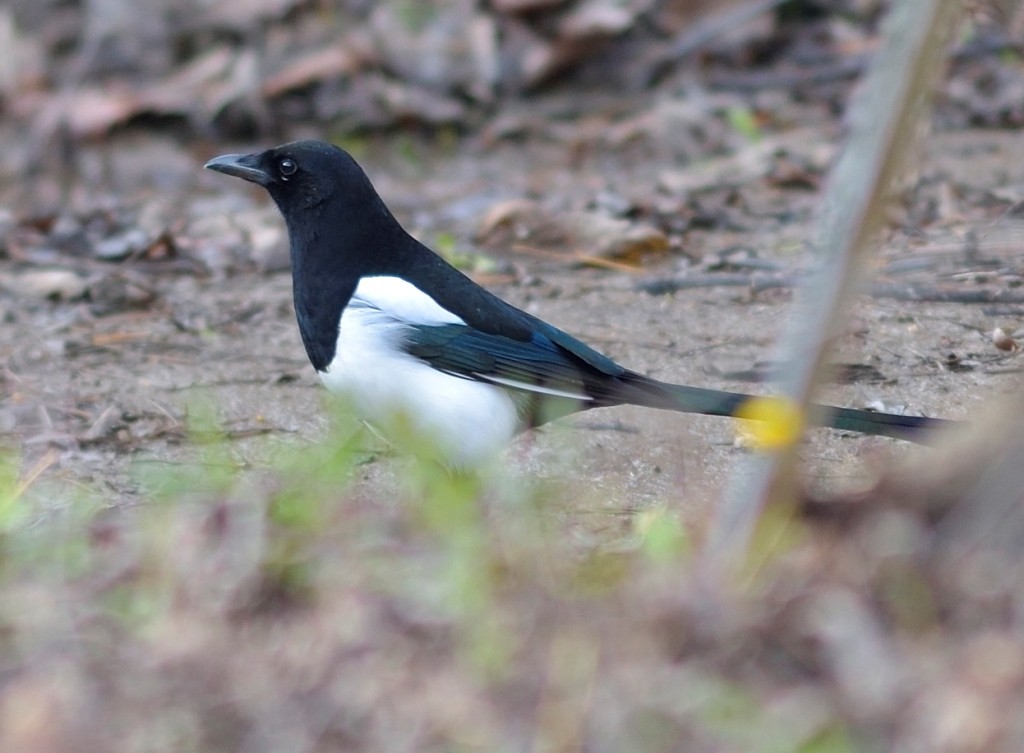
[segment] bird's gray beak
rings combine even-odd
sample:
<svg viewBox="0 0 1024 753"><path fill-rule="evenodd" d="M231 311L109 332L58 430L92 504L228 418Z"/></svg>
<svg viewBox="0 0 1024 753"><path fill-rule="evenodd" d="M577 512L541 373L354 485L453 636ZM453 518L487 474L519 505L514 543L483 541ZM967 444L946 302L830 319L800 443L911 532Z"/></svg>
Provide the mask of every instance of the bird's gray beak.
<svg viewBox="0 0 1024 753"><path fill-rule="evenodd" d="M266 187L271 181L270 175L263 169L259 165L258 155L227 154L212 159L205 164L204 168L234 176Z"/></svg>

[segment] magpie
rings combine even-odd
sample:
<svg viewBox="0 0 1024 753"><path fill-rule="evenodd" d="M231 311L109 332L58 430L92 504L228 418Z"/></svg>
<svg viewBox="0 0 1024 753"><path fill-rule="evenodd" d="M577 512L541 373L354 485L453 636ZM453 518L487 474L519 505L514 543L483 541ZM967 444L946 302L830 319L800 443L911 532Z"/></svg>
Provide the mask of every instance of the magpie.
<svg viewBox="0 0 1024 753"><path fill-rule="evenodd" d="M357 162L343 149L319 141L298 141L253 154L229 154L211 159L204 167L266 187L284 218L289 238L295 312L305 352L327 389L346 395L361 418L387 435L404 432L427 438L438 455L454 467L470 467L486 461L519 432L577 411L623 404L718 416L734 416L753 396L662 382L628 369L561 330L513 306L484 289L409 234L393 216ZM808 418L820 426L907 439L950 421L816 405Z"/></svg>

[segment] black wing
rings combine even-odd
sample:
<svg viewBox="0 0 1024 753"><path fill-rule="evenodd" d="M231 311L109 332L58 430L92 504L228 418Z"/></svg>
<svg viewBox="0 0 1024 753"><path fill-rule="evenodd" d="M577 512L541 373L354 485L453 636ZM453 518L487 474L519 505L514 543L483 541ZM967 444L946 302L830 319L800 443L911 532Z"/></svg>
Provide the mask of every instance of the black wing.
<svg viewBox="0 0 1024 753"><path fill-rule="evenodd" d="M410 354L424 361L437 370L459 377L496 384L517 391L567 398L586 403L602 404L594 393L595 378L603 375L540 333L535 333L528 342L482 332L466 325L451 324L438 326L410 325L403 338L404 349Z"/></svg>

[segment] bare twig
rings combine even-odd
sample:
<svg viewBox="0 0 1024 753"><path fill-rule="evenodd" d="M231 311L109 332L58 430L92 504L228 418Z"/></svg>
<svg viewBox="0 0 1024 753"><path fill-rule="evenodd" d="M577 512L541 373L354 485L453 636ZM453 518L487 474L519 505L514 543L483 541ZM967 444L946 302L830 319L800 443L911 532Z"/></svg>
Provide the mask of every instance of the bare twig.
<svg viewBox="0 0 1024 753"><path fill-rule="evenodd" d="M973 289L949 288L927 285L911 284L877 283L869 289L872 296L878 298L885 298L902 301L971 304L1014 303L1024 303L1024 290L1017 288L977 288Z"/></svg>
<svg viewBox="0 0 1024 753"><path fill-rule="evenodd" d="M588 254L582 251L557 252L522 243L512 245L511 250L515 252L546 259L551 259L563 262L567 261L585 266L601 268L633 275L642 273L642 267Z"/></svg>
<svg viewBox="0 0 1024 753"><path fill-rule="evenodd" d="M967 304L1024 303L1024 289L1007 287L995 288L991 287L979 288L949 287L911 283L878 282L869 286L867 293L870 297L906 301ZM654 294L664 294L686 289L717 287L743 287L754 293L772 289L782 289L798 287L808 280L808 276L799 274L777 275L734 273L713 273L671 277L654 278L641 281L637 284L637 289Z"/></svg>
<svg viewBox="0 0 1024 753"><path fill-rule="evenodd" d="M40 458L28 471L25 475L18 483L13 491L12 498L14 500L20 499L25 492L39 479L46 470L59 460L61 454L55 449L50 449L47 453Z"/></svg>
<svg viewBox="0 0 1024 753"><path fill-rule="evenodd" d="M716 287L747 287L753 292L770 289L789 288L800 285L806 278L798 274L783 275L758 273L711 273L702 274L651 278L639 281L636 285L636 289L656 295L666 294L685 289Z"/></svg>

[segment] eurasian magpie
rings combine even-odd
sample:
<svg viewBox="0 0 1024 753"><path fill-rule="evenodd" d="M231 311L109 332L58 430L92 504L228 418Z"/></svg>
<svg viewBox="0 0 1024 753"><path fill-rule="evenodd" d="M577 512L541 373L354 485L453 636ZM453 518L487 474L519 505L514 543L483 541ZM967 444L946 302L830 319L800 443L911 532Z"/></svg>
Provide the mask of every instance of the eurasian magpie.
<svg viewBox="0 0 1024 753"><path fill-rule="evenodd" d="M285 219L290 245L295 310L302 341L311 363L328 389L346 394L363 419L386 433L404 427L430 439L441 457L454 466L473 466L489 458L521 431L576 411L622 404L732 417L752 396L661 382L627 369L568 334L494 296L407 233L385 205L363 170L347 152L325 142L299 141L249 155L228 154L211 160L204 167L265 186ZM809 417L813 423L834 428L907 439L948 421L817 405Z"/></svg>

